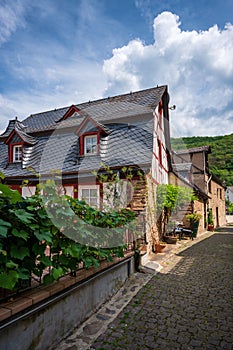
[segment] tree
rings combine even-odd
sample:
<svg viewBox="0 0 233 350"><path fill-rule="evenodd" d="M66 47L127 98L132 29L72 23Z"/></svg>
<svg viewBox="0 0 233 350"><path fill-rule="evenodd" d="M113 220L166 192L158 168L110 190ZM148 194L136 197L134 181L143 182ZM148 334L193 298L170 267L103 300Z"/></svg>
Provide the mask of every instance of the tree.
<svg viewBox="0 0 233 350"><path fill-rule="evenodd" d="M170 184L164 185L158 185L157 187L156 206L156 210L158 219L157 223L161 239L163 237L166 230L166 226L168 223L171 215L178 212L182 205L186 204L198 199L195 195L193 191L190 187L174 185Z"/></svg>

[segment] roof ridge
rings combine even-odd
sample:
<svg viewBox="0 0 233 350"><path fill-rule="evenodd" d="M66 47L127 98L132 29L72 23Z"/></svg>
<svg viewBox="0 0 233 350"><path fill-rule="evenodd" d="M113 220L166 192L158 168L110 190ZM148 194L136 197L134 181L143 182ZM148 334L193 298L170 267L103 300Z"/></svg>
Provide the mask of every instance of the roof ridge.
<svg viewBox="0 0 233 350"><path fill-rule="evenodd" d="M23 119L25 120L30 117L46 113L53 112L61 111L63 109L69 109L72 105L76 107L80 106L81 105L85 105L91 103L96 103L102 101L107 101L110 99L121 98L125 96L135 95L143 92L150 91L161 88L167 88L167 85L163 85L159 86L158 85L155 87L147 88L142 90L132 91L134 92L130 91L129 93L119 94L102 98L94 99L96 100L91 100L87 101L69 105L70 106L65 106L41 112L30 114L27 118Z"/></svg>

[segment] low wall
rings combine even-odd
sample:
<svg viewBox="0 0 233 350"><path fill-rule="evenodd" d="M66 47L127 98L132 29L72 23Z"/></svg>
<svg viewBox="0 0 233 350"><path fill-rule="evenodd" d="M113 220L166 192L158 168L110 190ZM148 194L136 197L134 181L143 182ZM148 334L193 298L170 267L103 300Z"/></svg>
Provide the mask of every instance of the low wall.
<svg viewBox="0 0 233 350"><path fill-rule="evenodd" d="M226 222L229 223L233 223L233 215L226 215Z"/></svg>
<svg viewBox="0 0 233 350"><path fill-rule="evenodd" d="M66 290L43 301L19 314L17 314L2 324L0 328L0 350L48 350L55 349L57 344L65 337L76 327L78 326L94 312L117 291L134 271L134 258L131 256L100 272L86 280L75 285Z"/></svg>

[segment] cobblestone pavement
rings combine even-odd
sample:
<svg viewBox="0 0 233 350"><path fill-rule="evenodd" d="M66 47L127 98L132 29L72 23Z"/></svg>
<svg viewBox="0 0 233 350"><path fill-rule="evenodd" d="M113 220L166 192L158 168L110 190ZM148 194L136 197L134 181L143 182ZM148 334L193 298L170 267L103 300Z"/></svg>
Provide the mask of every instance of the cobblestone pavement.
<svg viewBox="0 0 233 350"><path fill-rule="evenodd" d="M111 319L103 330L100 325L108 315L114 316L115 311L113 302L103 306L102 311L94 315L95 319L89 320L84 327L65 340L62 346L56 349L77 350L85 349L108 350L143 350L147 349L170 350L176 349L183 350L215 350L224 349L233 350L233 227L227 227L213 234L209 234L205 237L189 244L190 248L183 250L181 246L175 253L171 254L169 260L161 260L160 264L164 267L156 274L141 274L144 280L143 285L116 317ZM80 339L85 342L85 334L87 339L88 347L80 346ZM89 337L91 334L95 336L95 340ZM124 299L124 292L121 297ZM127 298L127 288L125 293Z"/></svg>

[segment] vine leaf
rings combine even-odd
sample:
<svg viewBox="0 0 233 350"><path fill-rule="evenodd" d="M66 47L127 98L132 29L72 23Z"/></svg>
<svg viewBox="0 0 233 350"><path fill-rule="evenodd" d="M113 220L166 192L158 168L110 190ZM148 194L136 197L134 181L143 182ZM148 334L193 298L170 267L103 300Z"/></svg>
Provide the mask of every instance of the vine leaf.
<svg viewBox="0 0 233 350"><path fill-rule="evenodd" d="M0 220L0 236L5 237L6 237L8 232L8 228L12 227L11 226L11 223L5 221L1 219Z"/></svg>
<svg viewBox="0 0 233 350"><path fill-rule="evenodd" d="M11 260L6 263L6 267L10 269L13 269L18 267L18 264L15 263Z"/></svg>
<svg viewBox="0 0 233 350"><path fill-rule="evenodd" d="M22 246L20 247L16 245L14 245L11 247L10 254L11 252L11 257L22 260L27 256L30 256L29 249L26 247Z"/></svg>
<svg viewBox="0 0 233 350"><path fill-rule="evenodd" d="M8 273L6 272L2 272L0 275L0 287L7 289L13 290L14 287L18 279L18 273L16 271L12 270L11 269Z"/></svg>
<svg viewBox="0 0 233 350"><path fill-rule="evenodd" d="M47 285L53 282L54 280L53 276L49 274L48 274L44 276L43 281L45 285Z"/></svg>
<svg viewBox="0 0 233 350"><path fill-rule="evenodd" d="M12 234L17 237L24 239L26 242L27 240L27 239L29 236L27 232L23 230L18 231L15 227L12 231Z"/></svg>
<svg viewBox="0 0 233 350"><path fill-rule="evenodd" d="M22 222L26 224L31 224L32 221L35 221L34 215L25 211L24 209L18 209L16 210L11 210L11 212L13 212L20 220Z"/></svg>
<svg viewBox="0 0 233 350"><path fill-rule="evenodd" d="M56 268L53 268L52 271L52 275L55 280L58 280L63 274L63 269L60 267Z"/></svg>
<svg viewBox="0 0 233 350"><path fill-rule="evenodd" d="M17 276L21 279L25 279L23 280L28 279L31 277L31 274L29 270L25 268L19 268L18 271L19 276Z"/></svg>
<svg viewBox="0 0 233 350"><path fill-rule="evenodd" d="M23 200L22 196L20 194L17 190L13 190L8 186L0 183L0 191L2 196L10 198L11 202L12 203L14 204L18 202L22 202Z"/></svg>
<svg viewBox="0 0 233 350"><path fill-rule="evenodd" d="M39 241L44 241L44 240L50 243L52 243L52 237L51 233L47 230L36 230L35 229L34 234Z"/></svg>

